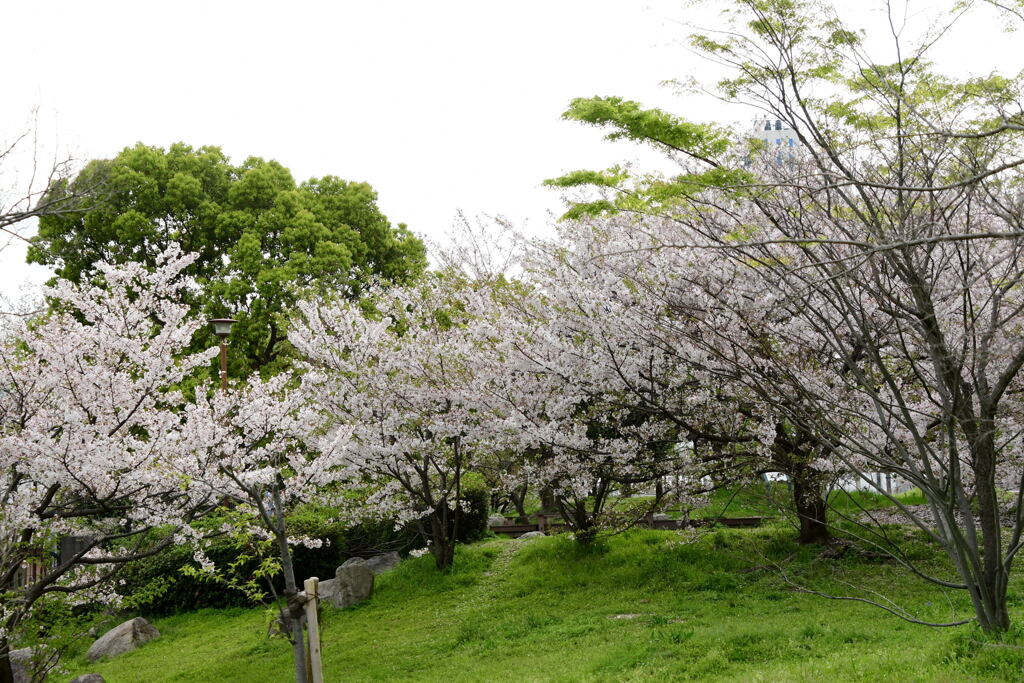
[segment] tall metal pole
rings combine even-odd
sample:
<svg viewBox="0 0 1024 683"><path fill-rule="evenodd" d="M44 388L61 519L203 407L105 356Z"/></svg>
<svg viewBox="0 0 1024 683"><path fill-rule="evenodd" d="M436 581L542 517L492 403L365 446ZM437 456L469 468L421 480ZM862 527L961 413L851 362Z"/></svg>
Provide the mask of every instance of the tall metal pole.
<svg viewBox="0 0 1024 683"><path fill-rule="evenodd" d="M214 332L220 339L220 367L221 389L225 393L228 387L227 376L227 338L230 333L231 327L236 321L229 318L219 318L207 321L214 327Z"/></svg>
<svg viewBox="0 0 1024 683"><path fill-rule="evenodd" d="M220 368L221 390L226 393L228 387L227 360L227 346L226 335L222 335L220 338Z"/></svg>

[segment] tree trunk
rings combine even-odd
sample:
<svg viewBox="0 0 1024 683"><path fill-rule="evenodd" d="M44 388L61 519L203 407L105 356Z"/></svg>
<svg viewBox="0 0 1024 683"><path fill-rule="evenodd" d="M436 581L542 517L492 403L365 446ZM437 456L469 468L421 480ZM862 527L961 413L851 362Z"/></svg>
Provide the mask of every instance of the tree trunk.
<svg viewBox="0 0 1024 683"><path fill-rule="evenodd" d="M832 539L826 523L826 515L827 505L821 491L821 487L811 468L804 466L792 467L789 476L791 481L795 507L799 521L799 544L828 544Z"/></svg>
<svg viewBox="0 0 1024 683"><path fill-rule="evenodd" d="M298 590L290 550L288 546L283 507L278 486L274 486L272 493L274 505L275 534L279 549L285 586L287 625L291 628L296 683L306 683L306 658L301 611L294 609L293 601L298 594Z"/></svg>
<svg viewBox="0 0 1024 683"><path fill-rule="evenodd" d="M448 569L453 564L454 556L455 544L446 538L436 539L430 545L432 555L434 556L437 569L443 571Z"/></svg>
<svg viewBox="0 0 1024 683"><path fill-rule="evenodd" d="M7 638L0 638L0 683L14 683L11 661L9 656L10 652L10 644Z"/></svg>
<svg viewBox="0 0 1024 683"><path fill-rule="evenodd" d="M792 438L788 435L786 425L780 422L775 425L776 436L772 451L772 459L779 470L787 475L787 483L793 496L794 505L799 521L799 544L828 544L832 539L826 523L827 502L822 493L822 475L808 464L812 458L813 450L807 450L814 442L809 439Z"/></svg>
<svg viewBox="0 0 1024 683"><path fill-rule="evenodd" d="M525 499L528 492L528 485L524 485L510 491L510 497L512 502L515 507L519 519L527 519L527 514L525 508ZM528 522L519 522L523 524Z"/></svg>
<svg viewBox="0 0 1024 683"><path fill-rule="evenodd" d="M437 568L442 571L446 570L452 566L454 559L454 552L455 548L453 543L444 542L438 549L438 551L435 555L435 560Z"/></svg>
<svg viewBox="0 0 1024 683"><path fill-rule="evenodd" d="M456 523L452 523L450 529L446 517L435 511L430 517L430 533L429 544L430 552L434 557L437 568L442 571L447 569L453 564L455 545L454 532L457 531Z"/></svg>
<svg viewBox="0 0 1024 683"><path fill-rule="evenodd" d="M585 518L577 522L575 533L575 538L577 542L583 545L590 545L596 539L598 530L591 520Z"/></svg>
<svg viewBox="0 0 1024 683"><path fill-rule="evenodd" d="M992 438L996 428L992 425L983 433L982 442L975 450L975 488L978 504L978 514L981 530L983 550L983 563L981 580L979 586L980 600L983 610L978 613L979 624L984 631L992 633L1006 631L1010 625L1006 598L1009 576L1003 562L1002 533L995 480L995 445Z"/></svg>
<svg viewBox="0 0 1024 683"><path fill-rule="evenodd" d="M540 488L541 510L542 512L550 514L557 512L557 507L558 507L553 487L549 485L546 485Z"/></svg>
<svg viewBox="0 0 1024 683"><path fill-rule="evenodd" d="M570 503L561 498L557 498L556 502L560 510L559 514L572 530L577 542L584 545L588 545L596 539L597 529L593 517L587 512L586 501L577 499Z"/></svg>

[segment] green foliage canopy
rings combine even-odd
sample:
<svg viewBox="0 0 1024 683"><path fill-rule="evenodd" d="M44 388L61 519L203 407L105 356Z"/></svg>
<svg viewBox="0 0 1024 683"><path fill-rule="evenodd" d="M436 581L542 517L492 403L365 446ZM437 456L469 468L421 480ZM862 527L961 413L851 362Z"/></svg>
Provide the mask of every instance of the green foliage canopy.
<svg viewBox="0 0 1024 683"><path fill-rule="evenodd" d="M140 144L125 149L113 159L91 161L75 178L51 187L52 197L75 192L77 185L101 186L105 190L73 213L43 217L27 258L31 262L53 266L57 275L75 281L92 276L96 262L140 261L153 265L158 254L172 241L201 256L190 268L200 285L193 302L205 317L229 316L239 320L231 334L230 375L238 378L257 370L270 374L287 365L290 353L286 337L287 320L298 298L311 295L334 296L356 293L370 276L401 283L418 276L426 267L425 246L402 224L394 227L376 205L377 194L370 185L327 176L297 184L289 170L277 162L252 157L235 166L218 147L175 144L166 149ZM209 346L217 340L210 334L195 343Z"/></svg>
<svg viewBox="0 0 1024 683"><path fill-rule="evenodd" d="M546 185L557 188L590 188L600 191L600 198L588 201L574 202L563 218L572 219L622 212L673 212L682 200L711 187L734 193L744 191L755 179L743 168L729 166L735 160L728 158L730 139L728 131L711 124L693 123L657 108L645 108L636 102L616 97L575 98L562 117L567 120L576 121L608 131L605 137L609 140L627 140L647 144L683 161L684 171L668 179L658 174L633 174L619 165L604 171L579 170L545 181Z"/></svg>

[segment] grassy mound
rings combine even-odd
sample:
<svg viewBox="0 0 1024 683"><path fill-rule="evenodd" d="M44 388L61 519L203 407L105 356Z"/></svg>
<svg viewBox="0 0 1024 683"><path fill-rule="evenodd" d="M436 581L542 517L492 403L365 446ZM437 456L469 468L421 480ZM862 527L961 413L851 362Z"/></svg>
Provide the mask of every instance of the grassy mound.
<svg viewBox="0 0 1024 683"><path fill-rule="evenodd" d="M799 591L799 586L835 594L893 601L923 620L946 621L972 614L966 596L927 585L887 560L850 551L836 558L820 557L821 548L800 548L792 542L792 529L780 523L756 529L714 530L695 537L672 532L638 530L608 538L591 548L580 547L566 536L523 541L493 540L459 549L453 572L439 575L429 557L407 561L380 578L373 599L347 611L324 607L324 663L326 680L562 681L685 680L858 681L1019 680L1024 663L1020 629L999 643L983 637L971 626L945 630L909 624L865 603L829 600ZM112 661L89 665L80 655L68 663L74 674L97 671L110 683L137 681L281 682L291 680L291 652L286 640L267 637L267 610L202 610L155 621L163 637ZM949 574L941 557L910 532L902 530L918 559L932 571ZM1012 618L1024 622L1024 584L1018 579L1012 587Z"/></svg>

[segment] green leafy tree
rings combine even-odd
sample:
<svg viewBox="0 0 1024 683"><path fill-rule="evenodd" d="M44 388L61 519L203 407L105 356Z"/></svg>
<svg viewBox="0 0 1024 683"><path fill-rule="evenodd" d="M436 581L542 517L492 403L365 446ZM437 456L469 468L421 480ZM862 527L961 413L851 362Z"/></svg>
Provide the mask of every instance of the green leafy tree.
<svg viewBox="0 0 1024 683"><path fill-rule="evenodd" d="M270 375L287 365L292 354L286 338L287 321L300 296L343 296L357 293L369 278L378 277L390 282L406 282L426 268L425 246L402 223L394 227L376 205L377 194L370 185L327 176L297 184L289 170L277 162L251 157L237 166L217 147L194 148L179 142L166 149L139 144L125 149L113 159L91 161L76 177L50 186L50 199L77 194L79 187L103 187L106 191L80 204L77 211L42 217L27 260L54 267L57 275L75 281L91 277L95 263L138 261L153 265L157 256L171 241L200 256L190 269L201 285L192 303L210 317L230 316L239 320L231 334L230 375L239 378L257 370ZM215 341L208 331L195 343L209 346Z"/></svg>

